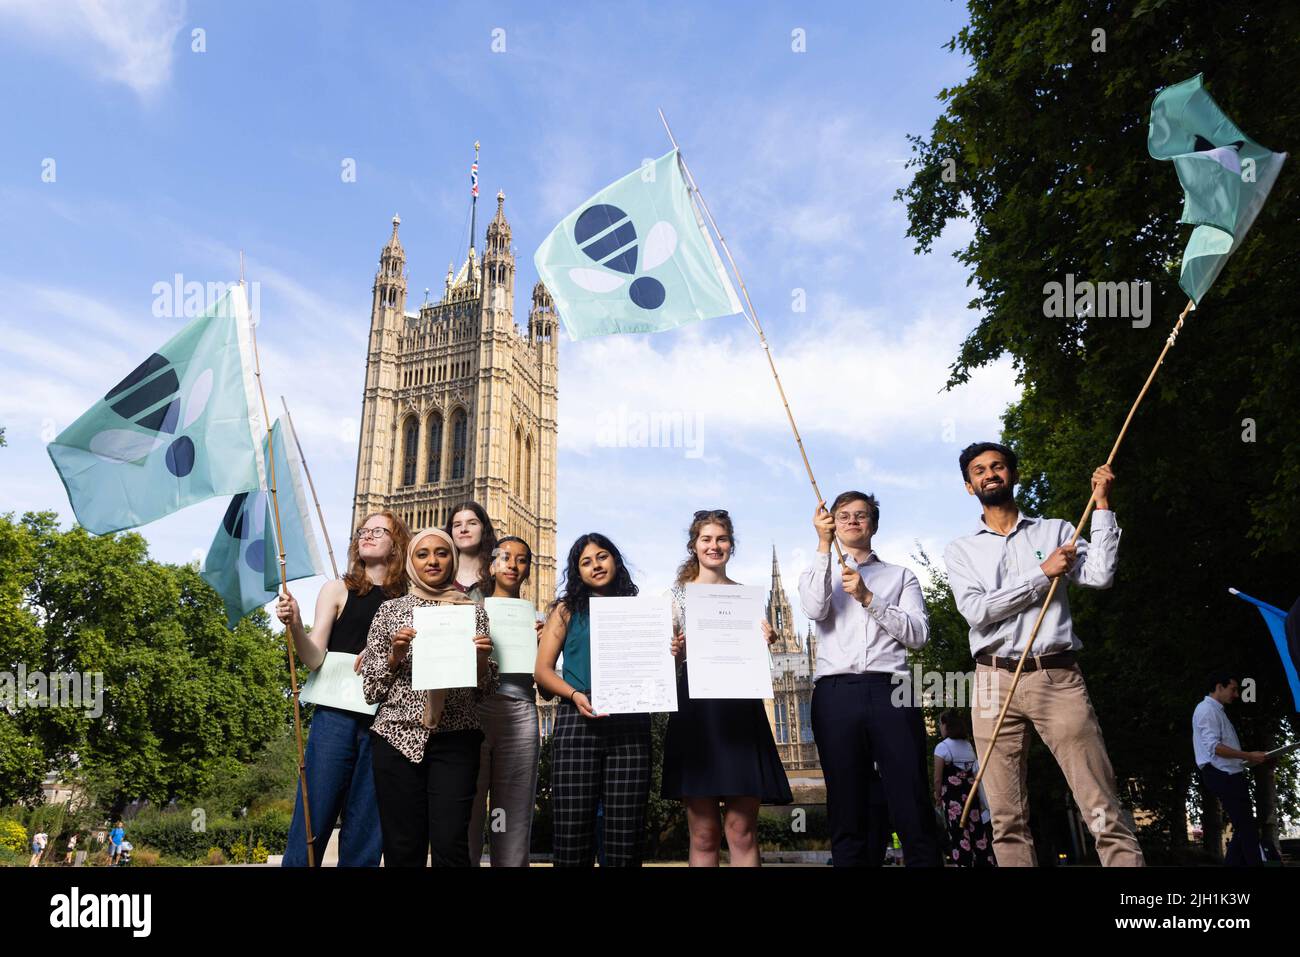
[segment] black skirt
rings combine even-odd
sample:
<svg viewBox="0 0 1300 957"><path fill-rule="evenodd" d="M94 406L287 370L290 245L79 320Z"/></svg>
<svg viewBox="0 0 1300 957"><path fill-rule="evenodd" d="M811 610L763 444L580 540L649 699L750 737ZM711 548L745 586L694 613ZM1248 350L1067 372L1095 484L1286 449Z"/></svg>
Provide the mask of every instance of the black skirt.
<svg viewBox="0 0 1300 957"><path fill-rule="evenodd" d="M791 804L792 796L788 779L778 753L762 701L755 699L690 699L685 666L678 680L678 711L670 715L665 741L661 796L666 799L756 796L765 804Z"/></svg>

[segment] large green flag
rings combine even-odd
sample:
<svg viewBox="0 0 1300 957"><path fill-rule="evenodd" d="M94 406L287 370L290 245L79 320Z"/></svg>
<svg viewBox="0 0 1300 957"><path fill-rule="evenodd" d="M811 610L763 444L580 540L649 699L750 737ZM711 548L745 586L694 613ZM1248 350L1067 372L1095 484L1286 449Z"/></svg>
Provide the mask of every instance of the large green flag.
<svg viewBox="0 0 1300 957"><path fill-rule="evenodd" d="M80 525L99 535L141 525L208 498L258 488L264 484L257 437L266 434L256 407L248 307L242 286L234 284L213 307L185 327L113 387L47 447Z"/></svg>
<svg viewBox="0 0 1300 957"><path fill-rule="evenodd" d="M1203 87L1201 74L1161 90L1153 102L1149 126L1148 149L1152 157L1173 162L1186 195L1181 222L1196 225L1184 252L1179 286L1198 306L1232 253L1237 250L1264 203L1288 154L1273 152L1252 140L1231 121Z"/></svg>
<svg viewBox="0 0 1300 957"><path fill-rule="evenodd" d="M249 612L275 599L280 579L274 517L269 492L259 489L237 494L232 498L207 554L200 576L222 596L231 628ZM273 427L274 463L281 529L286 557L286 580L291 581L325 574L317 547L300 476L301 468L297 456L287 451L281 424L278 419Z"/></svg>
<svg viewBox="0 0 1300 957"><path fill-rule="evenodd" d="M692 200L681 169L678 153L675 149L653 163L648 163L597 193L559 223L535 253L535 266L571 339L605 334L661 331L691 322L741 312L741 305Z"/></svg>

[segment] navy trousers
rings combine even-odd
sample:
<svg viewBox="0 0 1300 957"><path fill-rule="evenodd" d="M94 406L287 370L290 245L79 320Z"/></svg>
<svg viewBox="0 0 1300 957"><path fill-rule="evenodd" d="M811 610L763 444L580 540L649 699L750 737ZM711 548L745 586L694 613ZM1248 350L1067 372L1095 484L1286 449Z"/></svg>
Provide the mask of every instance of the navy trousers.
<svg viewBox="0 0 1300 957"><path fill-rule="evenodd" d="M1224 864L1228 866L1261 866L1260 838L1248 792L1244 772L1229 774L1209 764L1199 767L1202 780L1206 787L1219 801L1233 825L1233 835L1226 850Z"/></svg>
<svg viewBox="0 0 1300 957"><path fill-rule="evenodd" d="M889 815L899 836L906 866L941 866L937 831L926 774L926 741L921 709L910 705L896 706L891 699L896 687L889 673L870 673L826 676L816 681L812 702L812 728L827 786L827 803L834 866L880 866L882 849L873 846L872 835L880 829L874 826L871 797L873 761L878 767Z"/></svg>

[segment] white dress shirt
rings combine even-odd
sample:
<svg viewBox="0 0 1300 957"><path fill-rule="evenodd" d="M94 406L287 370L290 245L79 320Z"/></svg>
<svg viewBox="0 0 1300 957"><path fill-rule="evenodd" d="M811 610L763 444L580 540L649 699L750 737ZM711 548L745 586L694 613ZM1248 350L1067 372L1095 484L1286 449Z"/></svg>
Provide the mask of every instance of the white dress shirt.
<svg viewBox="0 0 1300 957"><path fill-rule="evenodd" d="M1199 768L1207 763L1228 774L1242 773L1245 763L1243 759L1222 757L1215 753L1215 745L1220 744L1241 751L1239 739L1223 705L1208 694L1195 708L1193 716L1193 743L1196 763Z"/></svg>
<svg viewBox="0 0 1300 957"><path fill-rule="evenodd" d="M982 516L978 530L947 545L944 561L957 607L970 625L971 655L990 654L1002 657L1018 657L1027 645L1040 606L1052 582L1039 567L1055 549L1069 542L1075 528L1064 520L1036 518L1018 515L1016 526L1005 537L989 529ZM1120 534L1113 511L1097 509L1092 514L1092 542L1079 538L1075 564L1066 577L1074 584L1097 589L1109 588L1114 578ZM1066 588L1059 586L1032 647L1036 655L1075 650L1082 646L1073 631Z"/></svg>
<svg viewBox="0 0 1300 957"><path fill-rule="evenodd" d="M919 582L911 570L881 561L874 551L860 564L846 554L847 561L854 565L873 597L867 608L843 590L839 564L828 553L816 552L810 565L800 575L799 594L802 611L815 624L818 640L814 681L829 675L870 672L907 673L907 650L924 647L929 637L926 610Z"/></svg>

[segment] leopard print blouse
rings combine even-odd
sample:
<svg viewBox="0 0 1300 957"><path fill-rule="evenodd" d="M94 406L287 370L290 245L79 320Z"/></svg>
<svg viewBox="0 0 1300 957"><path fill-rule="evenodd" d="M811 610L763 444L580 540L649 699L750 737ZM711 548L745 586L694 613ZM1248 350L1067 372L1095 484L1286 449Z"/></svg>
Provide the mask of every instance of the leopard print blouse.
<svg viewBox="0 0 1300 957"><path fill-rule="evenodd" d="M446 604L408 595L382 603L372 622L363 659L362 677L364 694L368 703L380 705L371 728L415 764L422 761L430 733L480 729L476 705L485 696L496 692L500 682L496 662L489 657L488 668L477 688L450 689L436 730L430 731L422 723L427 692L411 688L411 656L409 652L395 671L390 671L388 662L392 636L398 629L413 626L413 608ZM482 604L476 606L476 634L490 634L489 620Z"/></svg>

